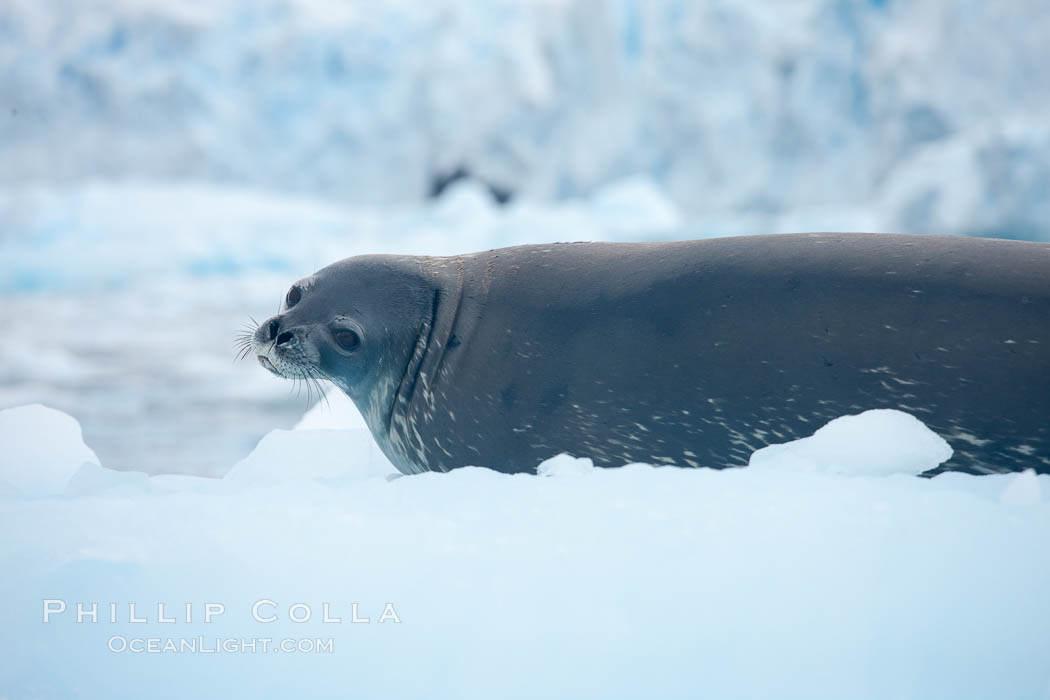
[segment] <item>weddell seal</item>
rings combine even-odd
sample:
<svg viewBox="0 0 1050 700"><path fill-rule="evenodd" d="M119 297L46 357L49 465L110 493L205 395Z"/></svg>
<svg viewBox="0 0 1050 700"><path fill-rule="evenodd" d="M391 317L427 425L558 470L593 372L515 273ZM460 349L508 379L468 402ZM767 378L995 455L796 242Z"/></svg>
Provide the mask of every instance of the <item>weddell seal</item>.
<svg viewBox="0 0 1050 700"><path fill-rule="evenodd" d="M523 246L449 257L367 255L339 261L292 285L279 314L259 325L249 340L261 365L282 377L331 380L356 403L384 454L404 474L476 465L507 472L532 472L542 460L564 452L610 467L632 462L715 468L745 466L756 448L807 436L833 418L874 408L892 408L914 414L951 444L955 456L941 468L983 473L1031 468L1050 473L1050 244L955 237L876 234L790 234L657 243L576 243Z"/></svg>

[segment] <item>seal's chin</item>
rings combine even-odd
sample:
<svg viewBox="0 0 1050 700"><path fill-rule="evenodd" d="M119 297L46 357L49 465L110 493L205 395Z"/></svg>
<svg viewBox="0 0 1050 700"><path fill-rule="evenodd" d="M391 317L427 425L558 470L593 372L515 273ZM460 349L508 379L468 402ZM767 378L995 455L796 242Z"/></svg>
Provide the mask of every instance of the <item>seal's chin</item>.
<svg viewBox="0 0 1050 700"><path fill-rule="evenodd" d="M261 366L269 371L276 376L285 379L301 379L311 374L306 367L300 367L299 364L279 355L259 354L257 358Z"/></svg>
<svg viewBox="0 0 1050 700"><path fill-rule="evenodd" d="M273 374L284 379L297 380L324 378L323 374L317 368L317 360L299 346L294 347L285 349L271 347L266 350L260 349L256 351L256 356L260 365Z"/></svg>
<svg viewBox="0 0 1050 700"><path fill-rule="evenodd" d="M259 355L258 358L259 364L275 375L280 377L284 377L266 356Z"/></svg>

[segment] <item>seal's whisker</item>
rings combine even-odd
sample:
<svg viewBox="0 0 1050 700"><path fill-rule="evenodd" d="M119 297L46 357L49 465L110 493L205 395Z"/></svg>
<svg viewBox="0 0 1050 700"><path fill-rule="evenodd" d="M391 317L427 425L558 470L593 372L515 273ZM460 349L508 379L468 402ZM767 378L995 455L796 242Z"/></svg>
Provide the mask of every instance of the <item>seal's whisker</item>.
<svg viewBox="0 0 1050 700"><path fill-rule="evenodd" d="M233 361L235 364L247 358L253 349L255 335L259 327L259 323L249 313L248 317L250 321L242 321L239 329L234 335L234 341L235 357Z"/></svg>
<svg viewBox="0 0 1050 700"><path fill-rule="evenodd" d="M323 403L327 406L330 412L330 406L326 394L317 377L310 377L309 380L317 391L318 395L317 404Z"/></svg>
<svg viewBox="0 0 1050 700"><path fill-rule="evenodd" d="M250 334L245 333L241 334L235 334L234 339L234 345L240 347L246 345L251 345L253 342L253 338Z"/></svg>
<svg viewBox="0 0 1050 700"><path fill-rule="evenodd" d="M331 410L331 405L327 397L327 392L321 383L320 384L321 379L328 381L331 385L335 385L330 376L324 371L318 367L314 369L320 377L311 377L320 395L320 400L323 400L330 412Z"/></svg>
<svg viewBox="0 0 1050 700"><path fill-rule="evenodd" d="M316 389L316 380L309 376L307 376L306 381L308 389L308 402L312 408L315 403L320 403L323 393L315 400L313 397L313 390Z"/></svg>
<svg viewBox="0 0 1050 700"><path fill-rule="evenodd" d="M319 379L314 378L315 385L316 385L321 396L321 399L325 404L329 412L331 412L331 406L329 401L327 397L327 392L321 384Z"/></svg>
<svg viewBox="0 0 1050 700"><path fill-rule="evenodd" d="M301 396L301 388L305 386L306 390L306 410L309 410L310 407L311 391L308 381L305 380L306 375L304 370L300 369L299 371L300 379L300 398Z"/></svg>
<svg viewBox="0 0 1050 700"><path fill-rule="evenodd" d="M238 362L246 358L252 349L253 343L251 337L236 337L234 343L235 356L234 363Z"/></svg>
<svg viewBox="0 0 1050 700"><path fill-rule="evenodd" d="M301 369L300 372L301 380L301 386L305 387L306 391L306 410L308 411L312 405L312 389L305 370Z"/></svg>

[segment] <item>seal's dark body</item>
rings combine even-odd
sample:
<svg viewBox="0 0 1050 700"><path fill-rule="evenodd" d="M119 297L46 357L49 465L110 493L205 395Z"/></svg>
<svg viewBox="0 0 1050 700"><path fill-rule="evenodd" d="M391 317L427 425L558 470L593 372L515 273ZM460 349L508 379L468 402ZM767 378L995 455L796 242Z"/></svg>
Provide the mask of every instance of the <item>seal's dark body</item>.
<svg viewBox="0 0 1050 700"><path fill-rule="evenodd" d="M806 436L833 418L874 408L896 408L913 414L950 442L956 454L945 468L979 472L1050 468L1050 244L931 236L807 234L636 244L589 243L525 246L450 258L417 258L435 286L431 315L420 328L420 351L407 362L390 425L394 440L379 439L397 465L409 472L481 465L508 472L529 472L542 460L561 452L590 457L601 467L643 462L722 467L745 466L751 453L762 446Z"/></svg>

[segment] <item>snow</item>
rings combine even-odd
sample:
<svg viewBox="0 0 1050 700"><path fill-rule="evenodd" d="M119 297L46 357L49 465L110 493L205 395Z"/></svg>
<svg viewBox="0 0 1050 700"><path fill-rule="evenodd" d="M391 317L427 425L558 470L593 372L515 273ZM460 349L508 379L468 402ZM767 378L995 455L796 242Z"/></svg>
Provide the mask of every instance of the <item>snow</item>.
<svg viewBox="0 0 1050 700"><path fill-rule="evenodd" d="M771 468L858 474L885 475L897 473L918 474L934 468L951 457L952 449L945 440L926 427L920 420L905 412L889 409L873 409L854 416L843 416L833 420L819 429L811 436L783 444L771 445L756 451L749 460L749 466L755 468Z"/></svg>
<svg viewBox="0 0 1050 700"><path fill-rule="evenodd" d="M364 457L359 430L306 429L271 433L226 479L116 472L94 464L80 469L64 495L0 494L0 568L18 575L1 578L0 687L8 697L140 697L147 687L151 697L593 697L1043 697L1050 683L1044 651L1050 647L1050 574L1048 474L914 477L937 447L921 427L892 416L872 412L834 423L801 443L812 463L837 467L800 472L790 449L763 457L764 467L721 471L635 465L603 470L564 455L544 463L545 476L505 475L475 467L390 480ZM107 650L121 639L195 639L333 639L334 656L326 653L136 653ZM20 438L34 454L84 454L74 420L38 406L4 411L3 445ZM875 460L864 454L891 430L900 444ZM99 603L99 622L76 622L76 603ZM42 623L45 600L63 600L67 608ZM4 457L4 474L35 470L32 462L12 463ZM222 604L225 612L204 623L205 604ZM266 620L256 622L250 611L260 600ZM129 623L129 601L146 623ZM399 621L378 622L390 604ZM158 602L176 623L159 622Z"/></svg>
<svg viewBox="0 0 1050 700"><path fill-rule="evenodd" d="M75 419L61 412L41 405L36 404L13 409L0 410L0 444L2 448L0 463L0 490L37 496L61 493L81 465L99 465L95 454L83 441L80 425Z"/></svg>

